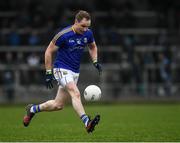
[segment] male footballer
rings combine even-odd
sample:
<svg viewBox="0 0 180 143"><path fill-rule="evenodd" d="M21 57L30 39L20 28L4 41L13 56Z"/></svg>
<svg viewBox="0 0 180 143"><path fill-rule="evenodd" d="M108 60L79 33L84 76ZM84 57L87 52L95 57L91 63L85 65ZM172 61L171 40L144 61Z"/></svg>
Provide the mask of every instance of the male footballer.
<svg viewBox="0 0 180 143"><path fill-rule="evenodd" d="M75 15L75 20L74 24L63 29L56 34L50 43L45 52L45 57L46 79L46 85L48 89L53 88L53 82L54 78L58 83L59 87L55 99L48 101L38 105L29 104L26 108L27 112L23 119L23 123L26 128L31 121L34 115L35 115L39 112L48 111L53 111L62 110L64 105L65 99L68 96L70 96L72 101L72 105L74 109L84 124L88 133L92 132L100 120L100 115L96 115L93 119L90 119L88 115L86 114L83 106L81 100L80 92L77 86L79 75L80 63L81 57L86 46L90 47L89 48L89 53L95 67L101 74L102 70L101 66L98 62L97 47L92 32L89 28L91 24L91 18L89 13L85 11L81 10ZM52 59L54 53L56 53L55 59L53 62Z"/></svg>

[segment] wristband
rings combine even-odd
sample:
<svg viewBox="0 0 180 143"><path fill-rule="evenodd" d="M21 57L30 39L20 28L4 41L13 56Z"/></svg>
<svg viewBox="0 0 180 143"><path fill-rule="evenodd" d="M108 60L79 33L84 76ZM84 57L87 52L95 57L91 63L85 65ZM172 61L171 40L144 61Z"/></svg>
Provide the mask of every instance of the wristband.
<svg viewBox="0 0 180 143"><path fill-rule="evenodd" d="M46 74L52 74L52 70L50 69L51 70L46 70Z"/></svg>
<svg viewBox="0 0 180 143"><path fill-rule="evenodd" d="M97 58L93 60L93 63L96 63L97 62Z"/></svg>

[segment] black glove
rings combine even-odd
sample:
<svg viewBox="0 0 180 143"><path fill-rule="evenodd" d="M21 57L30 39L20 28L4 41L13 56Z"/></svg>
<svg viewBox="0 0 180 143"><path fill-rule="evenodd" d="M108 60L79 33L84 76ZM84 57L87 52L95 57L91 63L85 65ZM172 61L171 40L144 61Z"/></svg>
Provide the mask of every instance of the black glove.
<svg viewBox="0 0 180 143"><path fill-rule="evenodd" d="M55 79L54 78L53 74L51 70L47 70L46 73L46 81L45 79L46 83L46 86L48 89L52 89L53 87L53 83L51 82Z"/></svg>
<svg viewBox="0 0 180 143"><path fill-rule="evenodd" d="M96 61L96 62L93 63L93 64L98 71L100 76L102 72L102 65Z"/></svg>

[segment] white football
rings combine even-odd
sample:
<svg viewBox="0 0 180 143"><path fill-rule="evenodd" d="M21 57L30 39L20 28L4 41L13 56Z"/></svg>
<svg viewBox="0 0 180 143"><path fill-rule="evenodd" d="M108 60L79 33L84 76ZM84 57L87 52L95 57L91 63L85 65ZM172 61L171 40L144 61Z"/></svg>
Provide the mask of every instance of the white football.
<svg viewBox="0 0 180 143"><path fill-rule="evenodd" d="M86 87L84 91L84 97L86 101L96 101L100 99L101 97L101 90L98 86L94 85L90 85Z"/></svg>

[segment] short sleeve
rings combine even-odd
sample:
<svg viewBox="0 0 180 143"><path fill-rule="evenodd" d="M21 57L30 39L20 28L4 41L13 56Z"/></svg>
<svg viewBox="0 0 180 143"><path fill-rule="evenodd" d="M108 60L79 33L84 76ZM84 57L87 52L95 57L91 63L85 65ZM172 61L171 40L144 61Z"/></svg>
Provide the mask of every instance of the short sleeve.
<svg viewBox="0 0 180 143"><path fill-rule="evenodd" d="M95 41L94 38L93 33L90 29L88 32L88 43L93 43Z"/></svg>
<svg viewBox="0 0 180 143"><path fill-rule="evenodd" d="M52 41L56 46L61 47L64 41L64 37L60 31L58 34L56 34L52 40Z"/></svg>

